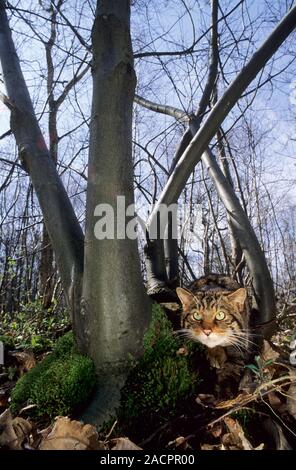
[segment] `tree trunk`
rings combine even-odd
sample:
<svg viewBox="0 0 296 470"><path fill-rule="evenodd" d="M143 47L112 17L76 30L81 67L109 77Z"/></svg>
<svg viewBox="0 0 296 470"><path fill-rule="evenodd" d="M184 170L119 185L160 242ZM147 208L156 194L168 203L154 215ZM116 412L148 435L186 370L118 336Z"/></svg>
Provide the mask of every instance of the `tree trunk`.
<svg viewBox="0 0 296 470"><path fill-rule="evenodd" d="M45 224L43 224L42 231L42 247L40 263L39 282L39 293L42 298L42 304L45 309L49 308L52 304L54 288L54 280L53 257L53 252L50 240Z"/></svg>
<svg viewBox="0 0 296 470"><path fill-rule="evenodd" d="M117 233L117 225L123 215L122 210L117 212L118 196L124 196L126 206L134 203L132 155L132 109L136 80L133 64L133 56L129 29L130 15L129 0L101 0L98 4L92 35L93 45L93 94L89 157L87 197L85 254L83 292L83 301L86 324L85 334L88 353L94 360L99 379L99 387L95 402L84 414L84 419L93 421L95 412L97 423L103 421L118 402L120 388L127 375L129 354L138 355L142 348L143 333L149 321L149 300L145 293L141 278L137 241ZM114 238L100 240L95 237L95 208L100 204L108 204L114 211ZM125 232L128 217L122 228Z"/></svg>
<svg viewBox="0 0 296 470"><path fill-rule="evenodd" d="M42 237L42 247L40 265L40 274L39 283L40 285L39 290L42 296L42 300L44 308L50 308L53 299L54 285L54 269L53 265L54 257L53 249L50 240L45 224L43 224ZM58 155L58 146L57 123L57 112L55 103L53 98L51 95L48 100L49 104L49 122L48 126L49 134L49 153L56 166ZM50 81L48 88L52 95L53 85L53 80ZM48 76L51 76L50 72Z"/></svg>
<svg viewBox="0 0 296 470"><path fill-rule="evenodd" d="M242 261L243 253L240 243L239 238L236 232L230 216L227 213L227 220L231 247L231 251L232 275L237 278L238 282L242 282L242 271L244 264ZM227 181L233 190L233 193L235 193L234 186L227 159L223 143L221 130L218 128L217 135L217 145L222 171Z"/></svg>
<svg viewBox="0 0 296 470"><path fill-rule="evenodd" d="M247 215L242 208L239 201L234 192L233 188L225 178L211 151L209 149L202 155L202 161L207 167L221 199L225 207L232 226L244 253L251 277L258 309L257 315L252 318L252 323L257 329L257 333L261 334L265 337L269 337L273 334L275 325L275 297L273 284L264 254L261 248L256 235L253 230Z"/></svg>
<svg viewBox="0 0 296 470"><path fill-rule="evenodd" d="M8 104L11 110L11 128L17 143L20 159L24 168L29 175L37 195L44 218L45 224L53 246L67 301L71 311L73 327L76 334L76 339L79 347L83 352L84 348L83 328L81 323L80 308L80 298L79 287L81 283L83 264L83 234L69 199L44 140L20 66L19 61L13 42L5 10L5 2L0 0L0 57L4 80L8 96Z"/></svg>

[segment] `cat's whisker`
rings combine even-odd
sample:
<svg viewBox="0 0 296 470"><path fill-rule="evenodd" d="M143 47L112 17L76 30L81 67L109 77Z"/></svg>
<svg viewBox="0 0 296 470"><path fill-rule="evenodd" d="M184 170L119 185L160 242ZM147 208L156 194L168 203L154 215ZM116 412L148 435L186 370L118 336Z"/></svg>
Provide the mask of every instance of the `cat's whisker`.
<svg viewBox="0 0 296 470"><path fill-rule="evenodd" d="M250 331L242 329L242 331L241 329L242 333L245 333L249 335L250 336L258 337L263 336L257 333L251 333Z"/></svg>
<svg viewBox="0 0 296 470"><path fill-rule="evenodd" d="M181 330L177 330L173 332L173 335L176 336L188 335L189 334L189 330L187 329L179 329Z"/></svg>
<svg viewBox="0 0 296 470"><path fill-rule="evenodd" d="M174 331L173 334L174 336L178 336L178 338L183 339L189 339L195 341L197 341L197 339L193 333L188 329L179 329L181 330Z"/></svg>
<svg viewBox="0 0 296 470"><path fill-rule="evenodd" d="M247 351L245 348L235 342L234 342L229 345L235 348L242 354L244 354L245 351Z"/></svg>
<svg viewBox="0 0 296 470"><path fill-rule="evenodd" d="M248 332L241 331L237 331L233 330L232 333L234 335L235 335L245 338L249 338L249 336L250 336Z"/></svg>
<svg viewBox="0 0 296 470"><path fill-rule="evenodd" d="M248 351L248 344L246 340L247 339L243 339L235 335L231 334L230 333L228 340L233 344L231 345L236 345L245 350Z"/></svg>
<svg viewBox="0 0 296 470"><path fill-rule="evenodd" d="M231 334L232 336L242 340L244 341L251 342L251 341L248 336L249 335L242 334L235 332L231 332Z"/></svg>
<svg viewBox="0 0 296 470"><path fill-rule="evenodd" d="M240 337L244 337L251 343L255 345L256 345L256 342L255 342L257 338L258 337L253 338L255 337L252 337L252 335L245 333L242 334L238 333L236 334L240 336ZM259 334L258 336L260 336ZM252 341L253 340L255 341Z"/></svg>
<svg viewBox="0 0 296 470"><path fill-rule="evenodd" d="M239 341L244 342L249 342L249 338L245 336L243 336L233 332L231 332L229 333L231 337Z"/></svg>
<svg viewBox="0 0 296 470"><path fill-rule="evenodd" d="M243 353L243 349L242 348L239 344L234 341L230 341L232 340L228 341L230 342L230 346L232 346L239 350L242 354Z"/></svg>
<svg viewBox="0 0 296 470"><path fill-rule="evenodd" d="M234 342L233 345L237 347L242 352L248 352L249 350L249 348L245 345L239 344L241 343Z"/></svg>
<svg viewBox="0 0 296 470"><path fill-rule="evenodd" d="M241 339L243 341L244 341L250 345L258 346L257 345L255 342L251 341L247 334L241 334L238 332L232 332L232 336L236 338Z"/></svg>
<svg viewBox="0 0 296 470"><path fill-rule="evenodd" d="M233 342L242 346L243 347L247 348L247 344L246 342L239 339L235 337L230 337L230 338Z"/></svg>

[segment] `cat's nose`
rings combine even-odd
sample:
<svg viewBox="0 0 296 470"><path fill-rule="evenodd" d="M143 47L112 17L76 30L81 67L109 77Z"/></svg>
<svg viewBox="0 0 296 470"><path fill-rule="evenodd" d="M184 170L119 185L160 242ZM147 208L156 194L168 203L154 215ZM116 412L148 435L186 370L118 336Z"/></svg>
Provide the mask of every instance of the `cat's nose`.
<svg viewBox="0 0 296 470"><path fill-rule="evenodd" d="M203 331L206 336L209 336L211 334L212 330L210 329L204 329Z"/></svg>

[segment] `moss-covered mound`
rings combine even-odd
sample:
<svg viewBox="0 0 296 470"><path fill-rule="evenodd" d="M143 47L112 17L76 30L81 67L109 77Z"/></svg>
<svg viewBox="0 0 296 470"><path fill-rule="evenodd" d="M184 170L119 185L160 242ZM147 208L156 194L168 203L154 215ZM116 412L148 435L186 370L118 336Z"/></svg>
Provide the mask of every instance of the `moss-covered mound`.
<svg viewBox="0 0 296 470"><path fill-rule="evenodd" d="M46 416L53 417L57 415L66 415L72 412L77 406L85 401L91 393L96 381L94 366L91 359L80 354L75 350L74 339L71 331L58 340L52 353L50 354L22 377L18 381L12 392L11 399L11 407L13 412L17 412L24 406L31 404L37 404L35 412L37 416Z"/></svg>
<svg viewBox="0 0 296 470"><path fill-rule="evenodd" d="M180 344L173 332L172 326L165 313L159 305L153 305L152 321L144 339L144 353L140 360L135 364L122 391L121 403L118 413L119 420L127 425L135 420L146 424L157 416L158 422L162 416L172 416L177 411L178 405L194 392L198 383L197 375L190 369L189 358L177 354Z"/></svg>

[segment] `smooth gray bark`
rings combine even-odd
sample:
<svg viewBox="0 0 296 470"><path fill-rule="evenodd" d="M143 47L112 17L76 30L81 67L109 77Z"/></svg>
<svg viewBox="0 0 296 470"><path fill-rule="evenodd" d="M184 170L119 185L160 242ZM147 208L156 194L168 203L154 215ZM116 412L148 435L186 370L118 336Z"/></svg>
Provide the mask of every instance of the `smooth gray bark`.
<svg viewBox="0 0 296 470"><path fill-rule="evenodd" d="M235 228L232 223L231 217L227 214L227 218L231 248L231 252L232 274L240 283L242 280L241 275L241 271L243 267L242 256L243 254L238 235L235 230ZM222 130L218 129L217 134L217 145L222 171L227 181L233 190L234 195L235 194L233 182L228 163L221 131Z"/></svg>
<svg viewBox="0 0 296 470"><path fill-rule="evenodd" d="M266 337L270 337L274 331L275 323L274 323L276 311L275 298L273 284L267 264L265 256L261 248L257 237L251 225L247 215L244 211L231 185L224 176L211 151L207 149L202 156L202 161L206 166L213 181L220 197L225 207L232 226L242 249L250 272L251 278L259 313L251 320L256 328L258 325L257 334L261 333ZM269 323L261 327L260 325L267 322Z"/></svg>
<svg viewBox="0 0 296 470"><path fill-rule="evenodd" d="M86 323L85 333L88 354L93 358L99 378L99 389L96 401L97 422L105 418L103 404L107 394L112 408L118 399L118 388L127 373L127 363L129 354L138 355L142 348L143 333L149 322L149 300L144 291L141 277L137 241L124 237L120 238L116 232L117 221L122 214L117 214L117 196L124 196L126 205L134 203L132 154L132 110L136 80L133 64L133 56L129 29L130 7L128 0L101 0L98 4L92 35L93 49L93 93L87 192L85 255L83 292L83 311ZM115 228L114 239L98 240L95 235L95 225L99 218L94 216L95 208L100 204L108 204L114 209L115 219ZM93 412L90 408L87 413L88 420ZM99 419L100 412L104 413Z"/></svg>

